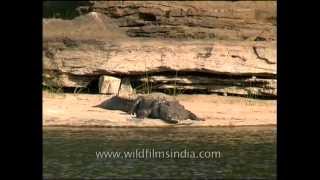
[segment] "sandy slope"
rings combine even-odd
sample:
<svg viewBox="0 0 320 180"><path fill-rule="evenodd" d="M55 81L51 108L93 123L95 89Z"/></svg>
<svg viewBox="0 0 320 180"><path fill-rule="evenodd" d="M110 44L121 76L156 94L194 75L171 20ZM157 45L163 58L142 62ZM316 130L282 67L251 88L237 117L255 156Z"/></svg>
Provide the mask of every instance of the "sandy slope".
<svg viewBox="0 0 320 180"><path fill-rule="evenodd" d="M147 119L141 120L133 119L132 116L121 111L115 111L103 109L98 107L93 107L113 96L101 95L79 94L55 94L44 92L43 95L43 126L106 126L135 127L148 127L171 126L182 126L180 125L170 125L158 119ZM227 97L212 95L182 95L177 97L181 104L199 116L206 119L206 121L196 122L187 126L231 126L254 125L276 125L276 100L258 100L236 97Z"/></svg>

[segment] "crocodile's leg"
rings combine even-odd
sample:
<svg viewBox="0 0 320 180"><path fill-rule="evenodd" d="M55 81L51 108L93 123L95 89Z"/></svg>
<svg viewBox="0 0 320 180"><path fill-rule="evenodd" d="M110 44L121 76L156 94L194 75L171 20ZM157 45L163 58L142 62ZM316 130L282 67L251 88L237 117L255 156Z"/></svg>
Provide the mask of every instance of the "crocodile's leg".
<svg viewBox="0 0 320 180"><path fill-rule="evenodd" d="M129 112L129 113L133 115L133 114L137 112L137 109L142 100L142 98L140 97L138 97L133 104Z"/></svg>
<svg viewBox="0 0 320 180"><path fill-rule="evenodd" d="M160 106L159 101L156 101L156 100L152 102L151 107L151 112L149 116L151 117L149 118L160 118Z"/></svg>
<svg viewBox="0 0 320 180"><path fill-rule="evenodd" d="M148 118L150 115L152 110L150 109L152 108L147 108L149 109L138 109L136 114L137 118L141 119Z"/></svg>

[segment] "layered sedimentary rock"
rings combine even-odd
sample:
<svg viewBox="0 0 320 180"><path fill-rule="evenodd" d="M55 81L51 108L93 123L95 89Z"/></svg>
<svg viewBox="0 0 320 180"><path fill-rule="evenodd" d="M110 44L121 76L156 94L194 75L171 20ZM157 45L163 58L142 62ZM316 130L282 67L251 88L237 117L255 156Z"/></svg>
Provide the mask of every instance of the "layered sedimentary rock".
<svg viewBox="0 0 320 180"><path fill-rule="evenodd" d="M149 76L153 73L181 72L185 73L189 72L191 73L195 72L216 75L222 75L235 76L236 80L229 77L224 78L220 81L227 85L229 81L238 84L249 85L249 83L242 83L240 77L254 76L265 79L274 79L276 75L276 61L275 44L262 42L242 43L218 42L214 43L180 42L174 42L147 41L141 42L137 41L125 42L104 42L95 41L89 42L79 41L74 41L74 47L68 47L62 42L55 42L58 48L54 49L50 44L54 42L47 41L45 46L50 46L49 50L45 51L44 66L44 72L55 72L54 76L58 78L61 86L78 87L82 87L88 85L90 81L101 75L128 76L144 75ZM207 84L207 80L212 82L208 84L219 85L216 79L201 78L201 75L198 79L198 83ZM238 86L241 88L246 86Z"/></svg>
<svg viewBox="0 0 320 180"><path fill-rule="evenodd" d="M212 93L217 93L227 95L244 95L255 96L253 95L261 96L276 97L277 93L277 83L275 79L261 79L253 77L246 77L236 78L228 77L230 78L216 77L211 77L188 75L181 75L177 76L151 76L147 78L144 77L137 80L144 83L148 83L150 88L153 90L163 90L164 92L173 93L179 94L197 91L197 92Z"/></svg>
<svg viewBox="0 0 320 180"><path fill-rule="evenodd" d="M92 1L92 6L89 6L91 11L100 12L114 19L114 21L132 37L153 37L176 38L207 39L217 39L240 40L254 39L257 38L263 40L276 40L276 1L254 1L244 2L222 1L186 1L182 2L176 1L170 2L162 1L124 1L120 2L112 1Z"/></svg>
<svg viewBox="0 0 320 180"><path fill-rule="evenodd" d="M276 2L189 2L145 2L141 1L119 2L91 1L90 6L83 7L88 13L71 20L53 19L44 19L43 27L44 31L43 52L44 85L68 87L86 87L99 79L100 76L109 75L143 83L152 82L158 86L153 86L152 90L176 89L181 90L205 90L212 93L222 93L243 95L254 94L261 96L267 96L276 97L276 74L277 70L276 47ZM177 73L178 77L171 75Z"/></svg>
<svg viewBox="0 0 320 180"><path fill-rule="evenodd" d="M59 42L55 41L44 41L44 69L75 75L90 75L113 74L128 75L143 74L147 71L153 72L176 71L193 71L210 73L239 75L244 74L250 74L264 76L271 76L276 74L276 44L268 42L250 42L243 43L239 42L235 43L231 42L192 42L188 41L184 42L156 41L132 41L128 42L120 41L86 41L66 39L73 46L66 44L63 40Z"/></svg>

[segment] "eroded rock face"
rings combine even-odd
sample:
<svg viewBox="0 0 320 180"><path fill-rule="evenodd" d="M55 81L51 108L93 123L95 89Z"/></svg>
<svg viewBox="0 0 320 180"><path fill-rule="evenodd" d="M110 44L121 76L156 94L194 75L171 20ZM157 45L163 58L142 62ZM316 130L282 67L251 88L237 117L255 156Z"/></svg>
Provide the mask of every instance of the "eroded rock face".
<svg viewBox="0 0 320 180"><path fill-rule="evenodd" d="M112 18L117 25L122 29L126 30L127 34L132 37L159 37L163 38L192 39L213 39L236 40L253 40L258 37L261 40L276 40L276 1L261 1L257 2L253 1L248 2L216 1L186 1L182 2L176 1L125 1L121 2L91 1L90 10L102 13Z"/></svg>
<svg viewBox="0 0 320 180"><path fill-rule="evenodd" d="M138 78L136 81L143 83L149 83L152 90L153 91L161 90L166 92L171 92L171 94L174 89L176 94L188 93L192 92L215 93L229 95L256 96L257 97L261 96L266 97L277 97L277 83L276 79L267 79L252 77L234 77L206 76L186 75L182 75L174 76L176 75L162 76L154 76L146 77Z"/></svg>
<svg viewBox="0 0 320 180"><path fill-rule="evenodd" d="M89 5L84 8L91 12L71 20L53 19L43 19L44 38L43 45L43 60L44 84L52 86L75 87L86 87L101 76L106 75L131 79L138 78L143 83L150 81L161 85L151 87L151 91L174 89L181 91L190 90L204 90L210 93L224 93L232 95L245 95L254 94L258 96L265 96L276 97L276 76L277 72L276 45L276 2L225 2L221 1L199 2L178 2L112 1L90 1ZM179 77L173 77L166 73L178 72ZM180 76L181 72L185 74L200 73L200 75ZM220 75L226 75L226 78L221 78ZM256 80L250 80L253 76Z"/></svg>
<svg viewBox="0 0 320 180"><path fill-rule="evenodd" d="M152 40L123 42L125 41L91 41L78 41L74 40L74 45L70 48L62 42L52 42L48 39L44 45L51 48L44 48L44 70L50 70L73 75L89 75L112 74L130 75L145 74L146 71L154 72L175 71L192 71L222 74L250 74L271 76L276 74L276 44L273 42L228 42L224 41L218 42L194 42L190 41L180 42L160 41ZM259 51L253 49L259 49Z"/></svg>
<svg viewBox="0 0 320 180"><path fill-rule="evenodd" d="M161 79L161 77L151 76L155 73L178 72L178 74L182 73L195 72L216 75L228 75L228 78L208 78L199 76L190 77L186 77L178 75L178 84L177 89L181 90L186 89L209 89L209 92L216 93L241 94L239 95L252 94L269 95L276 96L276 44L269 42L213 42L173 42L156 40L136 41L125 42L121 41L96 41L74 40L73 45L69 47L62 42L54 41L46 41L45 46L51 47L44 51L44 71L49 77L53 73L58 80L61 86L74 87L82 87L88 85L94 78L104 75L108 75L129 77L138 75L142 76L150 76L152 82L159 83L164 82L162 86L156 87L159 89L170 89L174 83L175 76L165 76L167 79ZM253 81L249 80L252 76L256 76L257 80ZM147 77L145 77L140 80L146 82ZM186 78L190 80L192 82L184 82ZM261 85L256 86L253 84L259 84L259 80ZM250 77L248 79L238 77ZM271 86L272 90L266 88Z"/></svg>

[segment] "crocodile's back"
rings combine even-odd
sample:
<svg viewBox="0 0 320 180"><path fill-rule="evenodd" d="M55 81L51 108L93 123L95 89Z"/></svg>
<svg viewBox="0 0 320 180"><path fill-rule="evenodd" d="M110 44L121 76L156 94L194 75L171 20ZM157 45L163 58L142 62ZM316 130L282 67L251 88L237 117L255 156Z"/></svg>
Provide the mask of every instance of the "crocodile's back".
<svg viewBox="0 0 320 180"><path fill-rule="evenodd" d="M175 99L175 98L169 95L162 93L157 92L155 93L145 94L139 95L147 99L154 100L159 100L174 101Z"/></svg>
<svg viewBox="0 0 320 180"><path fill-rule="evenodd" d="M191 112L189 111L182 105L177 101L167 101L163 103L161 103L160 108L160 113L162 117L163 118L167 120L175 119L179 120L183 120L195 118L197 117L193 117Z"/></svg>

